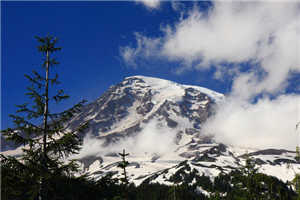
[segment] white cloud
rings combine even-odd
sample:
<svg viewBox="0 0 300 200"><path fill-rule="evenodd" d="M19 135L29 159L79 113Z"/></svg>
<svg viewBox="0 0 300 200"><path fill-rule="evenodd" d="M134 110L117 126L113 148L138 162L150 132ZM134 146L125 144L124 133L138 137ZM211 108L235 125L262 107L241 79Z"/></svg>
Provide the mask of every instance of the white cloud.
<svg viewBox="0 0 300 200"><path fill-rule="evenodd" d="M178 1L171 1L170 4L171 2L171 6L174 11L180 11L185 8L184 4L182 2Z"/></svg>
<svg viewBox="0 0 300 200"><path fill-rule="evenodd" d="M166 153L174 150L176 146L175 143L175 139L176 135L172 129L164 126L160 126L160 122L156 120L152 120L147 124L145 126L141 132L134 137L122 138L119 142L109 144L108 146L104 146L104 141L97 139L93 137L89 134L84 138L83 145L79 155L75 155L75 158L81 158L90 155L99 155L103 156L109 153L116 153L120 152L124 149L134 155L145 155L146 152L149 155L157 154L162 155Z"/></svg>
<svg viewBox="0 0 300 200"><path fill-rule="evenodd" d="M284 95L284 91L289 85L289 78L293 75L299 76L300 72L300 1L283 2L279 1L267 2L262 1L248 2L232 2L216 1L206 14L194 7L185 18L181 18L173 25L167 25L162 28L163 37L153 38L137 35L137 47L130 48L133 53L129 60L137 62L142 59L155 58L181 62L181 67L177 71L192 69L206 70L212 67L216 68L215 78L220 80L229 75L233 78L232 88L226 103L218 109L216 116L205 125L205 131L215 134L217 141L231 144L263 148L264 147L278 147L294 149L298 142L297 136L294 132L296 122L300 120L299 113L297 117L300 99L299 95ZM249 63L249 68L242 70L240 63ZM254 98L261 95L257 102L253 103ZM225 65L222 63L230 63Z"/></svg>
<svg viewBox="0 0 300 200"><path fill-rule="evenodd" d="M136 40L137 44L135 48L129 46L123 47L120 48L120 54L123 60L128 64L134 67L136 67L138 58L148 59L152 57L158 57L159 50L157 49L160 42L160 38L149 38L142 35L138 33L135 33Z"/></svg>
<svg viewBox="0 0 300 200"><path fill-rule="evenodd" d="M295 126L299 117L299 111L296 107L300 108L300 96L287 95L289 96L282 95L282 96L272 100L266 97L261 99L255 104L251 104L244 101L237 100L236 98L230 99L223 105L221 105L216 115L208 121L203 129L206 134L213 134L218 142L239 146L257 148L284 148L294 150L299 141L299 133L296 133Z"/></svg>
<svg viewBox="0 0 300 200"><path fill-rule="evenodd" d="M161 1L160 3L160 0L136 0L136 2L141 3L146 7L149 9L158 9L160 5Z"/></svg>

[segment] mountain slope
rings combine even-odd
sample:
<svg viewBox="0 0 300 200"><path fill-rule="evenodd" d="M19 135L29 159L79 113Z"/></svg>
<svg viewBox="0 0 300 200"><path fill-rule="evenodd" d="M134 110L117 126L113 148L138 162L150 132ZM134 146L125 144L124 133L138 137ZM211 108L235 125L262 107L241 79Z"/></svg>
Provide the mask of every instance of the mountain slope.
<svg viewBox="0 0 300 200"><path fill-rule="evenodd" d="M285 181L293 179L295 174L299 169L298 165L294 158L295 152L273 149L263 150L233 147L215 143L212 138L203 134L200 129L207 119L216 112L214 107L225 99L224 95L201 87L182 85L170 81L149 77L135 76L126 78L123 82L111 87L106 93L95 102L87 106L83 112L70 122L70 127L76 125L76 121L89 120L91 127L89 134L95 137L86 138L81 160L84 168L96 177L100 177L108 173L113 173L117 177L121 177L121 170L116 166L120 160L117 153L124 148L131 154L128 158L131 164L128 168L130 180L138 184L144 181L158 182L166 184L174 184L169 178L182 168L182 163L191 170L196 169L199 175L203 174L213 178L221 172L228 172L243 165L245 161L244 153L248 152L259 166L261 172L275 176Z"/></svg>
<svg viewBox="0 0 300 200"><path fill-rule="evenodd" d="M121 169L117 167L120 160L118 153L125 149L131 155L127 158L130 163L128 171L130 181L139 184L143 182L157 182L167 184L180 183L184 177L188 177L192 174L205 175L214 178L220 173L227 173L244 165L246 152L251 156L262 172L277 177L283 181L292 180L296 172L300 171L299 165L295 159L295 152L278 149L254 149L235 147L215 142L212 136L205 135L201 129L206 120L216 112L215 106L221 105L225 99L224 95L208 89L196 86L181 85L170 81L156 78L140 76L127 77L120 83L111 87L97 100L87 105L67 124L68 128L73 129L83 122L89 121L89 128L81 135L84 139L83 147L79 155L73 157L79 159L84 170L89 172L95 177L100 177L112 172L115 178L122 176ZM12 150L6 153L12 154ZM195 181L192 177L191 182Z"/></svg>

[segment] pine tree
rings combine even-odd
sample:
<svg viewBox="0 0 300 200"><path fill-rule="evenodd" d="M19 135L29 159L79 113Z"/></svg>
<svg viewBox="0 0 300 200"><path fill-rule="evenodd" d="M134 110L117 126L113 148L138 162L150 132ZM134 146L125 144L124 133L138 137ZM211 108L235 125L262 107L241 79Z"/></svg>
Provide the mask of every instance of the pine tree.
<svg viewBox="0 0 300 200"><path fill-rule="evenodd" d="M122 177L121 181L124 185L128 185L129 181L128 180L126 169L126 168L129 164L128 160L127 162L126 160L126 156L130 155L128 154L130 153L125 153L125 149L123 149L123 153L119 153L120 157L121 155L122 160L119 164L118 167L122 168L123 170L123 179Z"/></svg>
<svg viewBox="0 0 300 200"><path fill-rule="evenodd" d="M123 149L123 152L118 154L121 156L122 160L123 161L119 162L118 167L122 169L123 169L123 174L122 172L123 177L120 179L122 183L122 195L124 199L128 199L128 193L127 188L128 190L129 181L127 175L126 168L129 164L130 163L126 160L126 156L130 155L128 154L130 153L125 153L125 149Z"/></svg>
<svg viewBox="0 0 300 200"><path fill-rule="evenodd" d="M66 158L71 154L76 153L80 150L81 139L78 135L88 124L80 124L77 129L71 131L66 128L65 123L77 112L78 112L84 103L84 100L67 110L59 113L52 113L49 108L52 102L58 103L68 98L62 89L58 90L56 94L51 97L50 90L55 84L59 84L57 72L53 77L51 74L55 65L60 64L51 56L62 48L56 46L57 38L49 36L45 37L35 37L39 43L38 50L42 55L44 60L42 66L45 71L45 77L33 69L32 75L24 75L32 83L27 89L26 95L32 100L32 103L26 103L18 106L17 115L9 115L13 119L14 127L1 131L6 140L12 141L18 145L23 145L23 155L19 159L9 156L2 156L1 160L1 164L5 166L7 170L13 170L18 171L19 179L30 179L31 183L31 187L27 193L29 194L27 199L40 199L45 200L51 190L48 183L51 178L62 175L67 176L72 176L75 171L79 168L73 160L66 162Z"/></svg>
<svg viewBox="0 0 300 200"><path fill-rule="evenodd" d="M248 177L252 177L254 175L258 172L258 168L256 166L255 161L251 158L250 157L247 153L246 155L245 166L242 167L242 171L244 174L245 175Z"/></svg>

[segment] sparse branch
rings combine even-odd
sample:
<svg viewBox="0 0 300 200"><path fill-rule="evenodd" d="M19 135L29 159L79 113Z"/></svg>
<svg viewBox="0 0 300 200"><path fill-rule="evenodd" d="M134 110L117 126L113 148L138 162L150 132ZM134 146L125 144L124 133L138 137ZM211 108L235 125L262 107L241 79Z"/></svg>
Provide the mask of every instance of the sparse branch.
<svg viewBox="0 0 300 200"><path fill-rule="evenodd" d="M23 113L27 114L27 119L38 118L40 117L41 111L35 110L37 111L33 110L32 110L28 108L28 104L23 104L21 105L17 105L18 109L16 112L19 113ZM32 107L35 108L37 107Z"/></svg>
<svg viewBox="0 0 300 200"><path fill-rule="evenodd" d="M65 92L61 89L61 91L60 89L56 95L51 98L54 99L56 103L57 103L68 98L69 98L69 96L63 93Z"/></svg>
<svg viewBox="0 0 300 200"><path fill-rule="evenodd" d="M59 80L58 82L58 77L59 77L57 73L56 73L54 78L49 78L49 80L50 80L52 85L56 84L60 84Z"/></svg>
<svg viewBox="0 0 300 200"><path fill-rule="evenodd" d="M34 131L38 132L42 130L42 128L26 120L22 117L15 115L9 115L13 120L14 124L16 125L16 129L14 130L20 130L18 131L26 130L26 128L30 128L31 127L33 131Z"/></svg>
<svg viewBox="0 0 300 200"><path fill-rule="evenodd" d="M36 78L34 78L29 75L25 74L24 76L33 84L38 86L37 87L40 89L45 86L44 85L42 82L42 80L43 82L42 77Z"/></svg>

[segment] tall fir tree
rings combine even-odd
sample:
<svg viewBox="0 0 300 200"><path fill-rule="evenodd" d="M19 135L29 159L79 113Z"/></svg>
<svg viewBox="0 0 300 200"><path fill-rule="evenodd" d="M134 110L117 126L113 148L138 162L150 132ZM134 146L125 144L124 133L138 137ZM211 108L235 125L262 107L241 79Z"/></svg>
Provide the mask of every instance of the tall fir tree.
<svg viewBox="0 0 300 200"><path fill-rule="evenodd" d="M127 156L129 156L129 153L125 153L125 149L123 149L123 152L118 154L121 156L122 160L123 161L119 162L118 167L122 169L123 169L123 174L122 172L123 177L120 179L122 183L122 195L124 200L127 200L128 198L128 193L127 189L128 189L129 182L127 174L126 167L128 167L129 163L126 159Z"/></svg>
<svg viewBox="0 0 300 200"><path fill-rule="evenodd" d="M118 167L122 169L123 169L123 178L121 178L121 183L122 181L123 185L128 185L129 182L126 170L126 167L128 167L129 163L126 159L127 156L129 156L129 153L125 153L125 149L123 149L123 152L118 154L121 156L122 160L123 161L119 162Z"/></svg>
<svg viewBox="0 0 300 200"><path fill-rule="evenodd" d="M27 89L27 95L33 102L19 105L15 115L9 115L13 119L14 127L1 131L6 140L11 141L19 145L23 145L23 155L18 159L14 157L1 155L1 165L21 183L32 183L26 186L26 192L20 186L20 192L13 188L6 187L2 193L2 197L11 197L8 199L49 199L48 197L52 191L49 185L54 176L71 176L79 169L74 160L65 160L70 154L77 153L80 149L81 140L78 133L87 127L87 123L79 125L77 129L70 131L66 126L66 122L72 118L75 113L79 111L85 101L80 102L69 109L59 113L54 113L50 112L50 107L52 101L58 103L69 97L62 89L58 90L55 95L51 95L50 91L55 85L59 84L57 72L52 76L54 66L59 64L53 56L56 52L62 49L56 46L58 39L51 36L45 37L36 37L39 44L38 51L42 54L43 60L42 66L45 71L45 77L33 69L32 75L24 75L32 83ZM6 184L5 181L9 181L9 176L2 183Z"/></svg>

